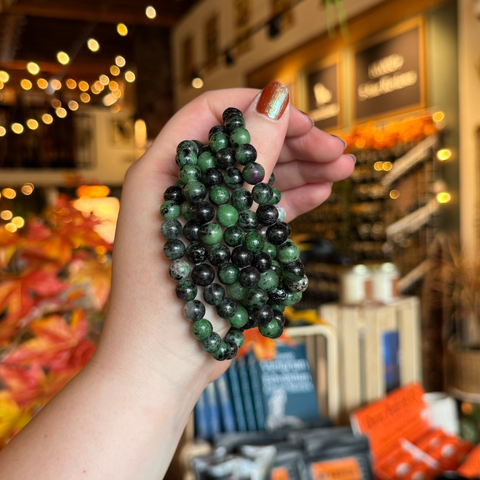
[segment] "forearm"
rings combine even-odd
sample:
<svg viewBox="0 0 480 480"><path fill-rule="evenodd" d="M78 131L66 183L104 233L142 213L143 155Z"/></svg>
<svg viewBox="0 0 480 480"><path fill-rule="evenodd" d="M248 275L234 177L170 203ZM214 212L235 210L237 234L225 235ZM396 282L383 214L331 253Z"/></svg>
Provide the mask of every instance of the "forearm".
<svg viewBox="0 0 480 480"><path fill-rule="evenodd" d="M157 377L146 379L145 371L132 368L121 369L112 368L110 362L116 360L106 355L100 355L93 358L90 364L55 397L49 404L0 454L0 470L4 480L29 479L74 479L78 478L107 479L161 479L167 469L179 440L199 393L198 388L183 389Z"/></svg>

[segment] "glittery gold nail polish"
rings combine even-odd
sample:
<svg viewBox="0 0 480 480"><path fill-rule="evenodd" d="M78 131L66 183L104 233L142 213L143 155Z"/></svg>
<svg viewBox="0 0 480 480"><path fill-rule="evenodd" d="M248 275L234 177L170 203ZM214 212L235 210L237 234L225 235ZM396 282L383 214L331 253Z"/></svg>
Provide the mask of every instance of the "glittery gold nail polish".
<svg viewBox="0 0 480 480"><path fill-rule="evenodd" d="M274 81L264 88L261 95L256 108L257 112L266 116L273 120L279 120L282 116L289 102L289 95L287 87L282 82Z"/></svg>

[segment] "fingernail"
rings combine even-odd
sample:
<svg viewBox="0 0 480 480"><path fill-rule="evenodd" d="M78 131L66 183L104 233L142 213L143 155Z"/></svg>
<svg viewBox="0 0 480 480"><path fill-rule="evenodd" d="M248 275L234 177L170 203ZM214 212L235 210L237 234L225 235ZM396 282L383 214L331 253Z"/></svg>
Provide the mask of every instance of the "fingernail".
<svg viewBox="0 0 480 480"><path fill-rule="evenodd" d="M350 156L353 160L354 164L356 164L356 156L352 154L348 154L348 156Z"/></svg>
<svg viewBox="0 0 480 480"><path fill-rule="evenodd" d="M344 145L344 149L347 148L347 144L345 140L342 138L332 134L330 135L342 141Z"/></svg>
<svg viewBox="0 0 480 480"><path fill-rule="evenodd" d="M298 110L302 113L311 121L312 125L312 127L315 126L315 123L313 119L305 112L301 110Z"/></svg>
<svg viewBox="0 0 480 480"><path fill-rule="evenodd" d="M289 95L287 87L282 83L277 81L273 81L264 88L262 92L256 107L257 112L266 116L273 120L279 120L287 107L289 100Z"/></svg>

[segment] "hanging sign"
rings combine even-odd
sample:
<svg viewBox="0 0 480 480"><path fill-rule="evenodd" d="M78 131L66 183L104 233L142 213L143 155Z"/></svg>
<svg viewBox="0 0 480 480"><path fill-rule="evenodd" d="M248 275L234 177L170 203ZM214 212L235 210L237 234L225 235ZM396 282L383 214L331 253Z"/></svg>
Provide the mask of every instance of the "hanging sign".
<svg viewBox="0 0 480 480"><path fill-rule="evenodd" d="M360 51L355 54L355 83L355 120L362 120L372 117L377 117L396 112L419 108L424 106L424 82L423 25L417 20L414 25L403 31L398 31Z"/></svg>
<svg viewBox="0 0 480 480"><path fill-rule="evenodd" d="M316 126L321 129L334 129L340 127L340 118L341 110L339 98L339 62L338 61L325 67L325 63L313 69L306 75L306 79L308 114L314 121Z"/></svg>

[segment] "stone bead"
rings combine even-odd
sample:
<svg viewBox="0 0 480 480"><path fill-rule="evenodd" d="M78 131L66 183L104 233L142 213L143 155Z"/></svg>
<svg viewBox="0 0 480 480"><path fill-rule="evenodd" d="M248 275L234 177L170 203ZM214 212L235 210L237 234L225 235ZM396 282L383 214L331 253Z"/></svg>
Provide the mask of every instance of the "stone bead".
<svg viewBox="0 0 480 480"><path fill-rule="evenodd" d="M255 232L252 232L248 233L245 240L245 247L253 253L256 254L261 252L263 248L265 243L263 238L259 233Z"/></svg>
<svg viewBox="0 0 480 480"><path fill-rule="evenodd" d="M245 144L249 144L251 140L251 138L249 132L244 128L235 128L230 134L229 140L231 145L236 148L240 145Z"/></svg>
<svg viewBox="0 0 480 480"><path fill-rule="evenodd" d="M290 291L295 292L302 292L302 293L306 291L308 287L308 277L305 275L301 280L297 281L291 281L287 280L285 281L286 285Z"/></svg>
<svg viewBox="0 0 480 480"><path fill-rule="evenodd" d="M174 186L170 186L164 193L164 198L165 202L170 200L175 202L180 205L184 202L184 196L182 192L183 191L182 187Z"/></svg>
<svg viewBox="0 0 480 480"><path fill-rule="evenodd" d="M212 188L222 185L223 181L223 176L221 172L216 168L210 168L204 172L203 173L202 180L206 187L211 189Z"/></svg>
<svg viewBox="0 0 480 480"><path fill-rule="evenodd" d="M236 115L232 115L228 116L224 123L224 125L228 133L232 132L236 129L245 127L245 121L243 117L244 116Z"/></svg>
<svg viewBox="0 0 480 480"><path fill-rule="evenodd" d="M254 308L252 312L252 316L256 325L259 326L264 326L268 324L274 317L274 311L270 306L266 305L262 305L262 306Z"/></svg>
<svg viewBox="0 0 480 480"><path fill-rule="evenodd" d="M269 202L271 205L275 205L278 204L281 200L281 192L276 188L274 187L272 188L273 194L272 200Z"/></svg>
<svg viewBox="0 0 480 480"><path fill-rule="evenodd" d="M243 186L244 182L243 176L239 169L235 167L231 167L225 172L224 177L224 182L227 187L234 190Z"/></svg>
<svg viewBox="0 0 480 480"><path fill-rule="evenodd" d="M177 151L175 159L177 166L180 168L187 165L196 165L197 163L197 156L195 151L185 148L184 148ZM195 148L196 150L196 145Z"/></svg>
<svg viewBox="0 0 480 480"><path fill-rule="evenodd" d="M268 254L271 258L273 261L276 257L277 250L276 248L273 244L267 241L265 243L262 251Z"/></svg>
<svg viewBox="0 0 480 480"><path fill-rule="evenodd" d="M229 354L230 350L230 344L222 340L219 347L212 355L217 361L223 361L227 359L227 355Z"/></svg>
<svg viewBox="0 0 480 480"><path fill-rule="evenodd" d="M191 278L194 283L199 286L207 286L214 282L215 276L215 272L211 266L207 264L199 264L194 267L191 273Z"/></svg>
<svg viewBox="0 0 480 480"><path fill-rule="evenodd" d="M243 116L242 112L239 110L233 107L228 107L230 108L225 109L223 113L222 114L222 121L225 122L229 116L234 115Z"/></svg>
<svg viewBox="0 0 480 480"><path fill-rule="evenodd" d="M266 232L268 227L264 225L259 225L256 231L261 235L264 240L265 242L266 240Z"/></svg>
<svg viewBox="0 0 480 480"><path fill-rule="evenodd" d="M213 332L213 327L210 321L206 319L202 319L193 323L191 327L191 331L194 337L199 340L204 340L210 336Z"/></svg>
<svg viewBox="0 0 480 480"><path fill-rule="evenodd" d="M231 360L235 358L238 352L238 347L234 344L227 342L227 343L230 347L230 348L226 355L226 360Z"/></svg>
<svg viewBox="0 0 480 480"><path fill-rule="evenodd" d="M237 225L236 226L228 227L224 232L224 240L227 245L231 247L235 247L243 245L246 237L244 230Z"/></svg>
<svg viewBox="0 0 480 480"><path fill-rule="evenodd" d="M209 145L211 150L215 153L224 148L229 147L229 139L228 135L224 133L219 132L212 135L209 140Z"/></svg>
<svg viewBox="0 0 480 480"><path fill-rule="evenodd" d="M229 262L230 258L230 250L225 245L221 244L216 244L209 248L207 255L209 260L212 265L219 267Z"/></svg>
<svg viewBox="0 0 480 480"><path fill-rule="evenodd" d="M263 181L265 176L265 171L262 165L255 163L251 163L246 165L242 173L244 181L251 185L255 185Z"/></svg>
<svg viewBox="0 0 480 480"><path fill-rule="evenodd" d="M180 206L175 202L171 200L165 202L161 205L160 212L163 218L168 220L169 219L176 219L179 217L181 210Z"/></svg>
<svg viewBox="0 0 480 480"><path fill-rule="evenodd" d="M252 194L253 200L260 205L265 205L269 203L273 197L273 192L272 187L265 183L258 183L253 187Z"/></svg>
<svg viewBox="0 0 480 480"><path fill-rule="evenodd" d="M196 181L200 181L201 179L201 171L198 167L197 165L184 165L186 166L182 167L179 173L179 179L185 183Z"/></svg>
<svg viewBox="0 0 480 480"><path fill-rule="evenodd" d="M216 125L209 130L208 136L209 140L213 134L214 135L216 133L222 133L226 134L226 128L222 125Z"/></svg>
<svg viewBox="0 0 480 480"><path fill-rule="evenodd" d="M183 187L185 184L186 183L179 179L177 179L174 184L174 186L176 186Z"/></svg>
<svg viewBox="0 0 480 480"><path fill-rule="evenodd" d="M231 167L234 167L236 163L235 156L235 151L231 148L227 147L222 149L217 152L216 157L217 164L218 168L225 170Z"/></svg>
<svg viewBox="0 0 480 480"><path fill-rule="evenodd" d="M250 210L246 210L239 213L238 225L247 232L254 232L258 226L258 223L255 212Z"/></svg>
<svg viewBox="0 0 480 480"><path fill-rule="evenodd" d="M232 299L239 301L244 300L247 296L250 290L244 287L238 282L235 283L235 284L228 286L228 293Z"/></svg>
<svg viewBox="0 0 480 480"><path fill-rule="evenodd" d="M203 152L198 158L197 165L200 169L203 173L204 172L211 168L215 168L217 166L216 162L216 158L214 154L211 152Z"/></svg>
<svg viewBox="0 0 480 480"><path fill-rule="evenodd" d="M191 270L189 263L182 259L179 259L172 262L169 267L169 274L171 278L175 281L179 282L188 279L190 274Z"/></svg>
<svg viewBox="0 0 480 480"><path fill-rule="evenodd" d="M299 249L290 239L278 247L277 252L277 259L282 263L291 263L299 258Z"/></svg>
<svg viewBox="0 0 480 480"><path fill-rule="evenodd" d="M267 230L267 240L274 245L277 246L281 245L287 241L288 237L288 229L284 225L280 223L276 223L276 224L269 226ZM277 257L278 255L278 248L277 249Z"/></svg>
<svg viewBox="0 0 480 480"><path fill-rule="evenodd" d="M227 285L231 285L237 282L239 278L239 271L238 267L232 264L228 263L221 266L218 270L218 277L221 283Z"/></svg>
<svg viewBox="0 0 480 480"><path fill-rule="evenodd" d="M260 307L266 304L268 299L267 292L259 288L255 288L257 289L250 290L245 299L245 303L248 308L255 308Z"/></svg>
<svg viewBox="0 0 480 480"><path fill-rule="evenodd" d="M285 308L286 307L282 304L278 304L270 300L269 299L267 303L274 311L284 312Z"/></svg>
<svg viewBox="0 0 480 480"><path fill-rule="evenodd" d="M276 179L275 180L275 176L273 172L272 173L269 179L268 184L271 187L273 187L274 184Z"/></svg>
<svg viewBox="0 0 480 480"><path fill-rule="evenodd" d="M198 157L203 153L207 152L212 153L208 144L207 145L203 145L199 155L196 156Z"/></svg>
<svg viewBox="0 0 480 480"><path fill-rule="evenodd" d="M235 265L240 268L244 268L250 266L253 260L253 253L244 246L240 246L235 248L234 248L231 254L231 262Z"/></svg>
<svg viewBox="0 0 480 480"><path fill-rule="evenodd" d="M238 305L235 313L229 320L229 322L232 326L236 328L240 328L246 324L249 316L247 311L243 306L239 305Z"/></svg>
<svg viewBox="0 0 480 480"><path fill-rule="evenodd" d="M263 326L259 326L259 332L265 337L273 339L279 338L282 334L283 333L283 329L278 323L276 319L272 319L267 325Z"/></svg>
<svg viewBox="0 0 480 480"><path fill-rule="evenodd" d="M297 303L301 300L302 296L302 292L289 292L288 291L286 300L282 303L282 305L287 306L291 306Z"/></svg>
<svg viewBox="0 0 480 480"><path fill-rule="evenodd" d="M220 305L223 301L225 297L225 290L219 283L213 283L206 287L205 288L203 294L205 302L211 305L216 306Z"/></svg>
<svg viewBox="0 0 480 480"><path fill-rule="evenodd" d="M276 289L279 285L280 281L278 276L272 269L260 274L260 279L258 283L259 287L268 292Z"/></svg>
<svg viewBox="0 0 480 480"><path fill-rule="evenodd" d="M257 152L255 148L250 144L242 144L236 149L235 156L237 163L244 165L255 162L257 158Z"/></svg>
<svg viewBox="0 0 480 480"><path fill-rule="evenodd" d="M182 140L177 146L176 150L177 152L180 150L185 149L193 151L195 153L197 153L197 150L198 148L194 141L190 140Z"/></svg>
<svg viewBox="0 0 480 480"><path fill-rule="evenodd" d="M278 223L284 226L287 232L287 234L290 238L291 232L291 228L289 224L282 221L279 221Z"/></svg>
<svg viewBox="0 0 480 480"><path fill-rule="evenodd" d="M200 237L202 242L208 245L214 245L220 243L222 239L223 233L221 226L215 223L210 223L205 225L201 228Z"/></svg>
<svg viewBox="0 0 480 480"><path fill-rule="evenodd" d="M270 256L266 253L262 251L262 252L256 254L253 259L252 264L260 273L263 273L269 270L272 264L272 261Z"/></svg>
<svg viewBox="0 0 480 480"><path fill-rule="evenodd" d="M206 308L202 302L198 300L193 300L186 303L183 309L183 312L186 319L192 322L200 321L204 316L206 312Z"/></svg>
<svg viewBox="0 0 480 480"><path fill-rule="evenodd" d="M169 240L165 243L163 249L164 255L170 260L176 260L182 258L185 252L185 245L181 240L177 239Z"/></svg>
<svg viewBox="0 0 480 480"><path fill-rule="evenodd" d="M170 219L164 221L161 226L161 232L162 236L168 240L176 239L179 238L182 233L182 225L178 220L174 219Z"/></svg>
<svg viewBox="0 0 480 480"><path fill-rule="evenodd" d="M300 260L295 260L294 262L288 263L282 266L283 276L284 280L288 282L298 282L304 277L305 273L305 267Z"/></svg>
<svg viewBox="0 0 480 480"><path fill-rule="evenodd" d="M212 203L216 205L223 205L228 203L230 199L230 194L226 188L222 186L216 186L210 191L209 198Z"/></svg>
<svg viewBox="0 0 480 480"><path fill-rule="evenodd" d="M222 302L221 304L216 307L216 311L219 316L224 319L230 319L235 313L238 307L236 302L232 298L226 297Z"/></svg>
<svg viewBox="0 0 480 480"><path fill-rule="evenodd" d="M187 221L192 220L193 216L192 213L192 209L194 205L191 201L186 201L182 203L181 208L181 213L182 215Z"/></svg>
<svg viewBox="0 0 480 480"><path fill-rule="evenodd" d="M253 199L251 194L248 190L241 188L237 188L232 194L231 202L234 207L240 212L250 209L253 204Z"/></svg>
<svg viewBox="0 0 480 480"><path fill-rule="evenodd" d="M182 190L185 198L188 201L195 203L204 199L207 192L206 188L203 183L196 181L190 182L185 185Z"/></svg>
<svg viewBox="0 0 480 480"><path fill-rule="evenodd" d="M197 158L200 154L204 146L202 142L198 140L191 140L196 144L197 148L197 153L196 151L197 156Z"/></svg>
<svg viewBox="0 0 480 480"><path fill-rule="evenodd" d="M201 226L194 221L190 220L184 225L183 230L183 234L185 238L191 242L199 242L200 240L200 234Z"/></svg>
<svg viewBox="0 0 480 480"><path fill-rule="evenodd" d="M274 317L277 321L280 326L281 327L283 328L286 322L286 319L282 313L283 312L281 312L277 310L273 310L273 315Z"/></svg>
<svg viewBox="0 0 480 480"><path fill-rule="evenodd" d="M215 217L215 209L211 203L205 201L202 201L195 203L192 209L193 220L200 225L204 225L212 221Z"/></svg>
<svg viewBox="0 0 480 480"><path fill-rule="evenodd" d="M238 347L236 348L240 348L243 346L244 342L244 336L240 329L232 328L226 333L225 340L228 343L234 344Z"/></svg>
<svg viewBox="0 0 480 480"><path fill-rule="evenodd" d="M217 333L213 332L212 332L210 336L206 338L201 341L201 348L208 353L214 354L220 347L221 343L221 338Z"/></svg>
<svg viewBox="0 0 480 480"><path fill-rule="evenodd" d="M256 212L257 220L261 225L269 226L274 224L277 222L279 215L278 209L273 205L262 205L258 207Z"/></svg>
<svg viewBox="0 0 480 480"><path fill-rule="evenodd" d="M190 243L186 249L186 257L188 261L194 264L199 264L205 262L207 258L207 249L202 243L198 242Z"/></svg>
<svg viewBox="0 0 480 480"><path fill-rule="evenodd" d="M283 273L282 267L281 267L280 263L276 260L272 260L272 264L271 269L275 271L279 277L280 278L282 277Z"/></svg>
<svg viewBox="0 0 480 480"><path fill-rule="evenodd" d="M235 226L238 220L239 214L237 210L231 205L221 205L218 209L216 214L217 220L219 224L225 227L230 227Z"/></svg>
<svg viewBox="0 0 480 480"><path fill-rule="evenodd" d="M275 289L270 291L269 294L269 299L273 301L275 303L279 304L283 303L286 299L288 294L288 292L283 284L279 284Z"/></svg>
<svg viewBox="0 0 480 480"><path fill-rule="evenodd" d="M240 276L239 274L238 280L243 287L248 288L255 288L260 280L260 272L254 267L247 267L240 271Z"/></svg>
<svg viewBox="0 0 480 480"><path fill-rule="evenodd" d="M284 221L286 218L286 210L280 205L275 205L276 210L277 208L278 214L278 218L280 222L284 222Z"/></svg>
<svg viewBox="0 0 480 480"><path fill-rule="evenodd" d="M194 300L197 294L197 288L195 284L189 280L185 280L185 281L178 283L175 290L177 298L182 301L187 302Z"/></svg>
<svg viewBox="0 0 480 480"><path fill-rule="evenodd" d="M242 327L239 329L242 331L248 330L257 326L255 323L252 312L249 312L249 318L246 324Z"/></svg>

